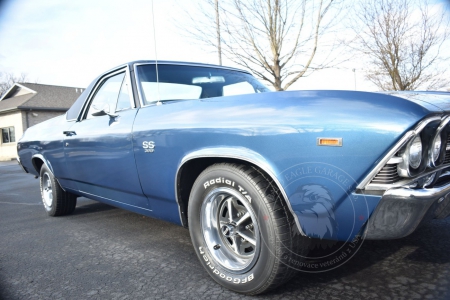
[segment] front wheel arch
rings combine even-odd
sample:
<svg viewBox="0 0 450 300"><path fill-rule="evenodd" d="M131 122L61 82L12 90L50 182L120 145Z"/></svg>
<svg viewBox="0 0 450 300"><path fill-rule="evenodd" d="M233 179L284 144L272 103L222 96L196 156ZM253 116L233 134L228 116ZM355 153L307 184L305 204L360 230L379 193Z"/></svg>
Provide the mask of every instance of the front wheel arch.
<svg viewBox="0 0 450 300"><path fill-rule="evenodd" d="M306 236L303 232L298 219L292 208L284 189L274 176L268 173L269 172L253 162L247 160L234 158L222 157L200 157L191 159L182 164L178 169L175 180L175 185L176 199L179 209L180 219L183 226L188 228L188 207L190 194L195 181L200 174L207 168L218 163L243 164L258 169L265 177L274 181L281 193L282 199L288 208L291 215L294 219L298 230L302 236Z"/></svg>
<svg viewBox="0 0 450 300"><path fill-rule="evenodd" d="M43 164L44 166L44 161L39 157L33 157L32 160L32 164L38 175L39 173L40 175L40 171L42 167Z"/></svg>

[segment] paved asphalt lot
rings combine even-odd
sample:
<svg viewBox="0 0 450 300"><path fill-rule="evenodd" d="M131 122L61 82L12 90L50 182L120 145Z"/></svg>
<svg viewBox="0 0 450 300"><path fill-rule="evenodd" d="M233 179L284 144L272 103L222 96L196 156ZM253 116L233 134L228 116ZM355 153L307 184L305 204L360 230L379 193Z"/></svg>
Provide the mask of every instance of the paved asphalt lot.
<svg viewBox="0 0 450 300"><path fill-rule="evenodd" d="M191 244L188 230L162 221L152 219L80 197L75 213L71 216L54 218L48 217L40 203L39 184L32 176L24 173L15 162L2 162L0 166L0 299L228 299L251 299L222 288L207 275L198 261ZM393 241L366 241L353 259L340 268L322 274L311 274L299 273L292 281L272 292L258 297L262 299L412 299L450 299L450 219L430 222L407 238Z"/></svg>

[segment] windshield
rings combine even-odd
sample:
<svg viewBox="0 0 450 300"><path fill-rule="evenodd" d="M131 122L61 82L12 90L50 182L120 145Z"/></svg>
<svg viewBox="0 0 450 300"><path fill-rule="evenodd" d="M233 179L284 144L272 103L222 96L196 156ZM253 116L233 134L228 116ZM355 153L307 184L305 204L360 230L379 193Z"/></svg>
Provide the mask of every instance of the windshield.
<svg viewBox="0 0 450 300"><path fill-rule="evenodd" d="M158 64L158 72L159 84L157 83L155 63L147 65L141 65L137 67L137 72L143 103L145 105L157 101L199 99L226 96L267 92L271 91L258 81L251 75L247 73L237 71L218 68L176 65Z"/></svg>

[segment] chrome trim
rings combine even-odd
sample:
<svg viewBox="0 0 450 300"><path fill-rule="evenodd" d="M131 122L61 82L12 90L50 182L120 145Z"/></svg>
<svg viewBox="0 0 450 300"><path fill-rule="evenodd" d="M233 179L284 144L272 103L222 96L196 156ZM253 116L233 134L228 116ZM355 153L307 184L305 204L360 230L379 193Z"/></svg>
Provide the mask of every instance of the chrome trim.
<svg viewBox="0 0 450 300"><path fill-rule="evenodd" d="M135 80L136 88L138 92L138 95L140 107L144 107L142 98L143 99L142 95L141 86L139 79L137 70L137 66L143 65L145 65L140 63L138 64L134 64L133 68L134 70L134 76Z"/></svg>
<svg viewBox="0 0 450 300"><path fill-rule="evenodd" d="M342 138L325 137L318 137L316 141L316 145L319 146L325 146L338 147L342 147L343 143L342 142ZM336 145L324 145L320 144L320 140L321 140L324 139L337 140L338 142L338 144Z"/></svg>
<svg viewBox="0 0 450 300"><path fill-rule="evenodd" d="M432 157L432 154L434 143L439 134L440 135L442 131L450 121L450 116L448 116L444 118L441 123L437 129L430 148L428 152L428 166L431 167L436 167L435 162ZM445 145L443 145L446 141L441 140L441 149L443 146ZM446 145L444 146L446 147L448 146Z"/></svg>
<svg viewBox="0 0 450 300"><path fill-rule="evenodd" d="M201 63L189 62L176 61L172 61L158 60L157 63L159 65L171 65L188 66L197 67L214 68L241 72L246 73L251 75L252 74L248 71L241 69L237 68L218 65ZM130 62L134 65L141 65L156 64L156 60L151 60L149 61L140 61Z"/></svg>
<svg viewBox="0 0 450 300"><path fill-rule="evenodd" d="M100 76L96 83L91 90L86 98L86 99L80 112L78 115L77 121L79 121L83 120L91 101L98 89L104 81L106 79L113 76L125 71L126 73L128 70L128 65L124 64L108 71L100 75Z"/></svg>
<svg viewBox="0 0 450 300"><path fill-rule="evenodd" d="M412 137L419 133L430 123L434 121L441 120L441 116L434 116L424 120L420 122L416 128L405 133L405 134L395 145L380 161L372 170L361 182L356 188L362 190L365 188L384 166Z"/></svg>
<svg viewBox="0 0 450 300"><path fill-rule="evenodd" d="M121 205L129 206L135 208L140 209L151 212L153 211L150 209L149 209L139 206L131 205L131 204L118 201L114 200L94 194L80 190L80 191L77 192L84 194L85 195L89 195L109 201L117 203Z"/></svg>
<svg viewBox="0 0 450 300"><path fill-rule="evenodd" d="M391 157L387 163L388 164L397 164L403 162L403 158L401 157L393 156L395 157Z"/></svg>
<svg viewBox="0 0 450 300"><path fill-rule="evenodd" d="M407 143L414 134L414 131L408 131L400 140L376 166L361 182L357 187L357 189L365 189L366 187L379 172L384 166L400 149L402 147Z"/></svg>
<svg viewBox="0 0 450 300"><path fill-rule="evenodd" d="M36 171L37 171L39 175L41 173L37 170L35 165L33 161L34 158L38 158L42 160L43 162L47 167L52 174L59 185L64 191L66 191L54 174L53 169L50 163L50 162L47 161L43 155L38 153L38 154L33 155L31 159L32 164ZM37 176L36 178L38 178Z"/></svg>
<svg viewBox="0 0 450 300"><path fill-rule="evenodd" d="M43 162L52 173L53 175L53 170L51 166L51 163L50 165L42 154L36 153L38 154L34 154L31 159L33 166L37 172L39 172L36 168L36 166L33 161L34 158L38 158L42 160Z"/></svg>
<svg viewBox="0 0 450 300"><path fill-rule="evenodd" d="M409 185L430 175L434 173L448 168L450 169L450 165L444 165L446 166L441 166L439 167L423 173L413 178L403 178L405 179L392 184L375 184L371 183L366 186L364 190L370 191L374 191L387 190L392 188L396 188ZM442 174L438 177L440 178L450 174L450 171L447 172Z"/></svg>
<svg viewBox="0 0 450 300"><path fill-rule="evenodd" d="M178 194L178 184L179 172L185 163L193 159L202 158L228 158L241 160L255 165L259 168L266 172L275 183L280 191L295 221L297 228L302 236L307 236L303 231L297 216L292 208L290 201L283 187L273 171L269 163L259 154L249 149L241 147L229 148L221 147L219 148L209 148L197 150L185 155L178 166L175 176L175 195L179 210L180 222L184 225Z"/></svg>
<svg viewBox="0 0 450 300"><path fill-rule="evenodd" d="M133 90L132 85L131 76L131 72L129 67L127 64L126 70L126 74L125 78L127 82L128 92L130 96L130 101L131 107L132 109L136 108L136 104L135 102Z"/></svg>
<svg viewBox="0 0 450 300"><path fill-rule="evenodd" d="M449 215L449 211L443 210L446 204L442 202L446 199L448 205L450 198L450 183L443 186L427 189L411 189L406 187L387 190L369 219L365 234L365 239L393 239L405 237L413 232L423 220L430 218L443 218Z"/></svg>

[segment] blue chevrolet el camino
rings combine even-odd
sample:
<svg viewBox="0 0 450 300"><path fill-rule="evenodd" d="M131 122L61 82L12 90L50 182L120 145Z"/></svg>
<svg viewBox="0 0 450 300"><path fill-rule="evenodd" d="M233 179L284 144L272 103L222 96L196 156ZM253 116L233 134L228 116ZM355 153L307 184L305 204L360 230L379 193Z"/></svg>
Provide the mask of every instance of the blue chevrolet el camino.
<svg viewBox="0 0 450 300"><path fill-rule="evenodd" d="M148 216L172 222L188 228L199 260L213 279L227 288L246 294L258 294L285 283L297 270L320 271L338 266L351 257L364 239L392 239L408 236L425 220L448 217L450 213L450 93L376 93L337 91L305 91L271 92L248 72L232 68L204 64L158 61L135 61L110 70L94 80L64 116L52 119L28 129L18 144L18 161L26 172L39 177L43 204L50 217L73 213L78 197L86 197Z"/></svg>

